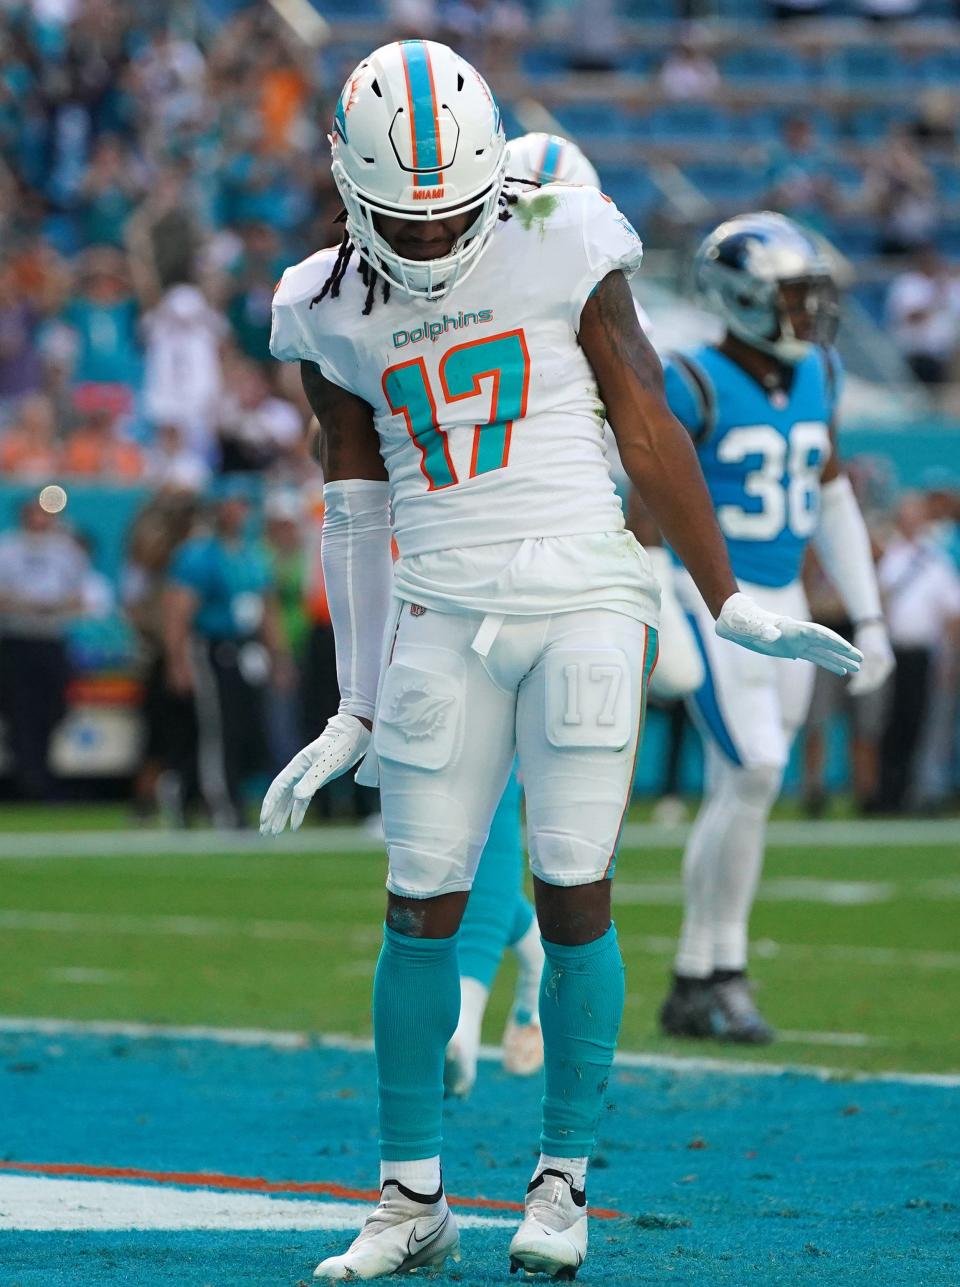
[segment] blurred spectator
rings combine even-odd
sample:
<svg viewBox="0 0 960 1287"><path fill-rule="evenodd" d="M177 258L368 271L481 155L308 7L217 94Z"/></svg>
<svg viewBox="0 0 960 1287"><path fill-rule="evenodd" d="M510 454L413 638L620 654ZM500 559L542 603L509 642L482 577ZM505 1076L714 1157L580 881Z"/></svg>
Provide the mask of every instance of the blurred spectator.
<svg viewBox="0 0 960 1287"><path fill-rule="evenodd" d="M230 362L225 391L220 404L220 439L223 473L267 471L286 457L292 458L301 455L303 435L303 421L300 413L292 403L272 396L263 367L247 359L234 359Z"/></svg>
<svg viewBox="0 0 960 1287"><path fill-rule="evenodd" d="M691 31L667 54L658 74L658 84L665 97L676 101L709 99L715 95L722 83L718 68L695 33Z"/></svg>
<svg viewBox="0 0 960 1287"><path fill-rule="evenodd" d="M0 261L0 424L5 417L6 411L24 394L35 392L41 388L43 377L43 362L37 340L41 319L36 307L24 296L11 261Z"/></svg>
<svg viewBox="0 0 960 1287"><path fill-rule="evenodd" d="M221 346L228 332L225 319L208 304L200 290L195 286L184 283L171 287L144 317L142 325L146 349L145 366L144 409L149 420L180 428L184 443L197 455L208 460L213 456L218 408L222 396Z"/></svg>
<svg viewBox="0 0 960 1287"><path fill-rule="evenodd" d="M197 739L196 718L191 695L174 695L167 686L163 628L163 608L169 564L173 550L185 540L195 520L197 507L193 498L182 493L155 498L139 513L131 532L121 582L122 606L138 637L139 671L143 680L143 703L144 737L133 789L135 814L142 820L156 812L158 800L165 793L176 821L180 814L180 793L175 766L182 762Z"/></svg>
<svg viewBox="0 0 960 1287"><path fill-rule="evenodd" d="M815 673L813 693L803 740L803 798L806 811L810 817L821 817L827 809L826 762L830 726L838 717L845 717L849 727L849 755L853 797L859 811L867 810L878 792L880 743L885 727L888 696L884 689L857 697L849 694L847 677L839 677L819 667ZM810 548L805 562L803 579L810 607L811 619L851 640L853 628L835 588Z"/></svg>
<svg viewBox="0 0 960 1287"><path fill-rule="evenodd" d="M51 735L64 714L68 666L64 636L69 619L81 612L89 562L75 540L61 529L55 516L45 512L35 500L21 507L19 530L0 536L0 708L5 718L18 792L29 800L52 799L55 791L47 760Z"/></svg>
<svg viewBox="0 0 960 1287"><path fill-rule="evenodd" d="M217 825L244 826L243 785L249 776L268 769L265 698L270 675L279 687L290 682L291 669L268 558L262 546L245 534L251 509L246 479L222 479L215 501L212 530L188 539L172 559L163 612L168 685L175 696L193 695L199 731L199 747L184 746L179 767L184 808L188 805L196 779Z"/></svg>
<svg viewBox="0 0 960 1287"><path fill-rule="evenodd" d="M117 431L115 418L109 408L95 408L85 415L78 426L68 437L63 450L62 467L67 475L108 482L132 483L143 477L145 466L143 454L137 445L122 438Z"/></svg>
<svg viewBox="0 0 960 1287"><path fill-rule="evenodd" d="M238 345L245 354L259 361L268 361L273 292L286 265L275 230L266 222L245 223L242 230L242 253L231 269L227 317Z"/></svg>
<svg viewBox="0 0 960 1287"><path fill-rule="evenodd" d="M23 399L13 424L0 438L0 475L27 481L44 482L56 477L61 457L61 447L57 440L57 430L54 407L51 399L42 394L34 394Z"/></svg>
<svg viewBox="0 0 960 1287"><path fill-rule="evenodd" d="M945 147L952 147L956 141L956 118L953 95L947 88L939 87L925 91L920 97L918 114L910 127L911 136L921 144Z"/></svg>
<svg viewBox="0 0 960 1287"><path fill-rule="evenodd" d="M817 227L836 204L837 195L829 164L829 156L816 136L813 125L807 116L793 114L785 120L780 141L772 149L769 155L766 176L768 207L791 216L813 227Z"/></svg>
<svg viewBox="0 0 960 1287"><path fill-rule="evenodd" d="M141 359L137 337L138 303L131 289L125 258L119 251L106 247L97 247L85 253L78 274L77 291L64 311L63 318L75 331L77 340L77 355L72 377L75 388L87 385L114 385L119 403L132 402L132 393L141 377Z"/></svg>
<svg viewBox="0 0 960 1287"><path fill-rule="evenodd" d="M162 166L151 183L145 198L127 224L127 240L134 258L133 265L144 269L149 276L152 292L157 294L179 283L194 280L198 267L202 242L202 229L188 182L189 170L184 164L169 163Z"/></svg>
<svg viewBox="0 0 960 1287"><path fill-rule="evenodd" d="M868 206L880 225L879 253L885 255L902 255L930 243L938 222L938 209L935 180L907 132L901 127L895 127L890 132L884 146L879 149L867 173L866 184Z"/></svg>
<svg viewBox="0 0 960 1287"><path fill-rule="evenodd" d="M148 122L165 130L170 130L197 114L201 104L206 62L199 48L193 43L174 34L170 27L162 27L153 33L133 67L137 93L143 104Z"/></svg>
<svg viewBox="0 0 960 1287"><path fill-rule="evenodd" d="M410 38L433 38L438 24L437 0L388 0L387 12L390 25L397 39Z"/></svg>
<svg viewBox="0 0 960 1287"><path fill-rule="evenodd" d="M617 6L614 0L571 0L569 46L571 50L569 66L571 70L588 73L593 72L610 72L616 70L623 41L623 34Z"/></svg>
<svg viewBox="0 0 960 1287"><path fill-rule="evenodd" d="M528 25L527 11L519 0L440 0L439 13L440 28L438 38L453 47L488 76L495 73L503 74L515 60L518 43L526 32ZM592 5L601 9L605 0L592 0Z"/></svg>
<svg viewBox="0 0 960 1287"><path fill-rule="evenodd" d="M915 492L902 499L897 516L897 533L879 561L879 580L897 664L881 751L880 786L871 807L876 813L900 812L904 807L914 781L915 755L928 711L934 661L941 648L955 660L960 644L960 576L948 558L926 532L928 514L925 499Z"/></svg>
<svg viewBox="0 0 960 1287"><path fill-rule="evenodd" d="M125 243L125 229L140 193L137 169L132 156L115 136L103 136L96 143L80 192L81 225L84 242L89 245L122 248Z"/></svg>
<svg viewBox="0 0 960 1287"><path fill-rule="evenodd" d="M212 471L203 457L185 445L180 429L176 425L161 423L156 429L151 447L147 450L145 479L149 484L163 492L182 492L197 495L205 491L210 481Z"/></svg>
<svg viewBox="0 0 960 1287"><path fill-rule="evenodd" d="M932 244L914 250L909 269L895 278L890 287L886 305L887 321L893 338L917 378L926 383L939 385L948 379L950 366L960 335L960 286L947 263Z"/></svg>
<svg viewBox="0 0 960 1287"><path fill-rule="evenodd" d="M299 682L304 662L309 624L305 604L306 561L304 539L304 505L299 493L290 488L269 493L264 506L265 542L270 560L284 632L294 668L292 682L283 682L280 687L271 684L268 708L271 760L276 769L282 768L311 736L306 736Z"/></svg>
<svg viewBox="0 0 960 1287"><path fill-rule="evenodd" d="M87 569L83 579L81 593L83 615L92 620L106 620L113 614L117 603L117 596L112 580L95 566L96 544L95 536L88 532L73 531L71 534L77 546L87 561Z"/></svg>

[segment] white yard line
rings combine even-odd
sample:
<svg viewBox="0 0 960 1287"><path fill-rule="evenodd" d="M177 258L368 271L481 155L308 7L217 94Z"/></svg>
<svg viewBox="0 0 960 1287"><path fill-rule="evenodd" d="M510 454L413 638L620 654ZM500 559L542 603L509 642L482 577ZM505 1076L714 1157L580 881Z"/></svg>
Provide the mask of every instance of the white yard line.
<svg viewBox="0 0 960 1287"><path fill-rule="evenodd" d="M17 833L0 831L0 859L207 856L275 853L329 855L352 853L383 854L383 845L353 826L311 828L273 840L262 839L256 831L223 831L203 830L172 832L149 829L99 831ZM960 819L891 820L856 820L829 822L783 821L771 823L768 835L769 847L849 848L907 848L917 845L960 848ZM670 828L651 823L627 823L622 837L626 848L681 848L690 828Z"/></svg>
<svg viewBox="0 0 960 1287"><path fill-rule="evenodd" d="M201 1189L166 1188L161 1185L4 1175L0 1176L0 1230L37 1231L176 1230L356 1230L369 1210L369 1203L284 1198ZM464 1228L514 1226L517 1217L477 1215L457 1210L457 1223Z"/></svg>
<svg viewBox="0 0 960 1287"><path fill-rule="evenodd" d="M837 906L858 906L892 901L897 895L900 887L895 882L835 880L826 880L806 878L771 878L761 882L757 895L759 901L820 903ZM613 888L614 901L626 905L682 905L684 893L682 881L671 881L615 881ZM953 897L960 897L959 885ZM938 897L945 897L941 888Z"/></svg>
<svg viewBox="0 0 960 1287"><path fill-rule="evenodd" d="M820 959L885 968L898 968L953 971L960 970L960 951L894 948L863 945L799 944L781 943L770 939L761 939L751 943L751 953L758 958L807 961ZM619 936L620 945L626 950L637 951L656 956L671 956L676 950L676 939L668 936L624 933Z"/></svg>
<svg viewBox="0 0 960 1287"><path fill-rule="evenodd" d="M115 1038L212 1041L221 1044L252 1047L264 1046L282 1050L299 1050L315 1046L329 1049L364 1053L373 1052L372 1040L340 1034L316 1035L295 1031L197 1026L173 1026L131 1022L65 1020L42 1017L0 1016L0 1034L43 1036L91 1036ZM621 1051L616 1054L615 1065L622 1068L664 1070L696 1074L708 1072L727 1075L774 1076L786 1073L823 1079L888 1082L960 1088L960 1074L921 1074L897 1071L869 1073L814 1065L758 1063L740 1060L692 1056L673 1056ZM815 1036L829 1039L822 1044L858 1044L862 1034L813 1034L791 1033L791 1037L798 1041ZM503 1054L499 1047L481 1046L480 1055L484 1060L499 1061Z"/></svg>

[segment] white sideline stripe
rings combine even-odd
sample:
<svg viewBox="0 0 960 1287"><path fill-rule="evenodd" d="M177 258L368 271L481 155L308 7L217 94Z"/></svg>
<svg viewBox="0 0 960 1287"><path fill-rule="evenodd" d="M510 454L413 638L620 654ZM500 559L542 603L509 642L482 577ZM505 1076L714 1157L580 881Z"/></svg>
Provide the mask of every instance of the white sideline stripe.
<svg viewBox="0 0 960 1287"><path fill-rule="evenodd" d="M310 828L273 839L262 838L256 831L203 830L175 832L152 829L26 833L0 832L0 860L43 859L47 858L160 857L222 855L307 854L322 855L356 853L384 854L384 845L355 826ZM900 848L915 846L960 847L960 819L819 821L773 821L768 828L768 847L845 848L849 847ZM674 828L651 823L627 823L622 836L625 847L680 849L688 836L689 826Z"/></svg>
<svg viewBox="0 0 960 1287"><path fill-rule="evenodd" d="M778 959L804 961L826 959L843 963L853 963L884 968L914 968L936 970L960 970L960 953L944 950L906 949L856 945L786 944L769 939L759 939L750 944L751 955L764 959ZM657 956L670 956L676 952L676 939L668 936L629 934L619 935L621 947Z"/></svg>
<svg viewBox="0 0 960 1287"><path fill-rule="evenodd" d="M37 1231L175 1230L358 1230L370 1204L273 1197L267 1195L227 1193L204 1189L168 1188L154 1185L95 1180L73 1180L9 1175L0 1176L0 1230ZM514 1225L517 1219L456 1212L460 1228L503 1227Z"/></svg>
<svg viewBox="0 0 960 1287"><path fill-rule="evenodd" d="M378 945L382 932L378 926L356 926L345 930L319 923L263 919L246 920L178 915L140 916L133 914L118 914L0 909L0 929L11 931L100 936L108 934L202 938L252 938L267 941L333 942L359 951ZM851 945L785 944L763 938L750 945L755 956L765 959L780 958L791 960L827 959L884 968L899 967L939 970L960 970L960 952ZM676 940L667 936L623 934L620 939L622 947L658 956L671 955L676 949ZM336 972L344 976L369 973L367 966L347 959Z"/></svg>
<svg viewBox="0 0 960 1287"><path fill-rule="evenodd" d="M897 883L887 881L881 882L838 880L823 880L807 878L773 878L761 881L757 894L758 901L823 903L838 906L864 905L891 901L898 893ZM682 905L684 897L684 889L681 881L615 882L613 889L614 900L627 905ZM937 898L944 898L943 882L938 882ZM952 896L960 898L960 882Z"/></svg>
<svg viewBox="0 0 960 1287"><path fill-rule="evenodd" d="M41 1017L0 1016L0 1035L18 1033L56 1037L61 1035L123 1037L135 1039L203 1040L230 1045L298 1050L313 1046L342 1051L372 1053L373 1040L341 1034L313 1034L297 1031L197 1026L172 1026L133 1022L70 1020ZM727 1075L776 1076L786 1073L826 1080L874 1081L960 1088L960 1074L932 1074L901 1072L861 1072L815 1065L757 1063L744 1060L650 1054L618 1050L615 1059L616 1067L636 1069L662 1069L684 1073L714 1072ZM479 1054L484 1060L499 1061L502 1057L501 1047L482 1045ZM811 1035L793 1033L795 1039Z"/></svg>

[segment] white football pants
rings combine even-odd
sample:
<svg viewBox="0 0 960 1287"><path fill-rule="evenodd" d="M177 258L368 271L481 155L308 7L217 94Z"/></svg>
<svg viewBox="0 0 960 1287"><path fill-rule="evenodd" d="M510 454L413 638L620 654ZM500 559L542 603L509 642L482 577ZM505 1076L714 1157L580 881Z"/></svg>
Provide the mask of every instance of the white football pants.
<svg viewBox="0 0 960 1287"><path fill-rule="evenodd" d="M712 616L688 580L681 593L702 651L706 672L704 682L688 701L688 709L701 734L705 750L706 792L683 857L684 916L675 967L679 975L706 978L716 969L744 969L747 963L748 923L762 867L767 820L779 792L794 737L808 714L815 668L807 662L763 656L716 636ZM802 587L797 583L778 590L745 583L741 588L763 607L799 619L808 619L808 607Z"/></svg>
<svg viewBox="0 0 960 1287"><path fill-rule="evenodd" d="M401 896L420 898L469 889L516 753L525 792L530 863L535 876L561 887L587 884L609 875L631 790L647 683L656 658L657 631L621 614L599 608L532 618L443 613L404 603L378 702L373 741L379 762L382 813L389 860L388 889Z"/></svg>

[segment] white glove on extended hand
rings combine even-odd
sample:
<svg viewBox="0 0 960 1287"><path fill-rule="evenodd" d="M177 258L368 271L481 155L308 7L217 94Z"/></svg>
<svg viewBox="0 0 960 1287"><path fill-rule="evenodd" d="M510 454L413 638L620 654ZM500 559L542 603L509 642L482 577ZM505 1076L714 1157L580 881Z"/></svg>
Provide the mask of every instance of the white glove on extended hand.
<svg viewBox="0 0 960 1287"><path fill-rule="evenodd" d="M895 660L885 623L874 620L855 627L854 642L863 655L863 662L859 671L850 682L848 690L852 696L865 695L879 689L895 668Z"/></svg>
<svg viewBox="0 0 960 1287"><path fill-rule="evenodd" d="M260 816L260 833L278 836L289 820L292 832L300 827L312 797L323 784L342 775L365 755L371 736L370 732L355 715L339 714L329 720L322 734L296 755L271 783L264 798Z"/></svg>
<svg viewBox="0 0 960 1287"><path fill-rule="evenodd" d="M842 675L859 671L863 656L859 650L828 628L812 623L799 621L763 609L744 593L735 593L724 604L715 625L717 635L755 651L772 656L808 660L836 674Z"/></svg>

